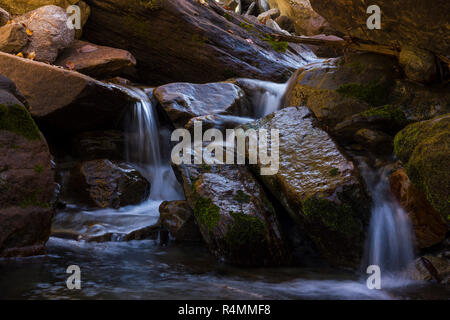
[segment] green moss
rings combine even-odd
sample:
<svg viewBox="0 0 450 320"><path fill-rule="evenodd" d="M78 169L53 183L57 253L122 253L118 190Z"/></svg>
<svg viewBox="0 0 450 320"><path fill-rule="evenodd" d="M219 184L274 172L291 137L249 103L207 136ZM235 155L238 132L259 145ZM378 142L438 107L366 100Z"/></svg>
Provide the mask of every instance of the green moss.
<svg viewBox="0 0 450 320"><path fill-rule="evenodd" d="M352 97L364 101L373 106L378 106L382 105L386 103L388 94L387 92L387 88L379 83L379 81L372 81L366 84L353 83L342 85L337 89L337 92L346 97Z"/></svg>
<svg viewBox="0 0 450 320"><path fill-rule="evenodd" d="M450 212L450 170L447 169L450 162L450 115L445 115L434 119L409 125L397 134L394 140L394 152L405 164L406 171L412 183L424 192L425 196L431 204L442 216L444 220L448 219L448 212Z"/></svg>
<svg viewBox="0 0 450 320"><path fill-rule="evenodd" d="M232 21L232 17L229 13L225 12L223 15L225 19L226 19L231 22Z"/></svg>
<svg viewBox="0 0 450 320"><path fill-rule="evenodd" d="M280 53L284 53L288 49L289 43L284 41L277 41L271 36L267 34L260 40L262 40L266 42L271 45L272 48L276 51Z"/></svg>
<svg viewBox="0 0 450 320"><path fill-rule="evenodd" d="M161 8L162 6L162 1L164 0L137 0L138 4L143 7L147 9L153 10L157 10Z"/></svg>
<svg viewBox="0 0 450 320"><path fill-rule="evenodd" d="M333 168L329 171L329 175L332 177L337 176L339 173L339 169L337 168Z"/></svg>
<svg viewBox="0 0 450 320"><path fill-rule="evenodd" d="M302 200L303 213L305 217L312 221L316 221L318 220L329 229L343 234L347 237L350 238L358 235L360 229L353 216L352 207L346 203L338 204L329 200L315 197L310 197L303 201Z"/></svg>
<svg viewBox="0 0 450 320"><path fill-rule="evenodd" d="M13 105L8 107L4 105L0 105L0 130L5 130L13 132L29 140L40 140L41 136L38 128L26 108L20 105Z"/></svg>
<svg viewBox="0 0 450 320"><path fill-rule="evenodd" d="M255 26L253 24L241 22L239 25L241 26L239 27L241 27L247 30L247 31L251 31L255 29Z"/></svg>
<svg viewBox="0 0 450 320"><path fill-rule="evenodd" d="M41 196L42 190L38 189L30 195L24 198L19 204L20 207L24 209L25 208L29 207L34 206L45 208L50 208L51 204L47 202L43 202L39 200L40 194Z"/></svg>
<svg viewBox="0 0 450 320"><path fill-rule="evenodd" d="M238 190L234 196L233 199L241 204L248 203L251 201L251 196L247 194L241 190Z"/></svg>
<svg viewBox="0 0 450 320"><path fill-rule="evenodd" d="M383 105L385 106L375 108L371 108L361 113L362 116L368 117L375 116L379 116L385 119L387 119L395 121L399 124L405 124L407 123L407 119L404 113L399 106L389 105Z"/></svg>
<svg viewBox="0 0 450 320"><path fill-rule="evenodd" d="M34 170L35 172L40 174L41 173L44 171L44 167L41 165L36 165L34 168Z"/></svg>
<svg viewBox="0 0 450 320"><path fill-rule="evenodd" d="M231 249L241 246L249 246L256 245L260 246L262 241L264 241L266 228L265 224L260 218L242 213L243 212L231 212L230 214L233 218L233 223L225 235L224 239Z"/></svg>
<svg viewBox="0 0 450 320"><path fill-rule="evenodd" d="M205 226L211 233L218 224L220 219L220 211L219 207L214 204L210 198L205 198L199 197L195 202L194 209L194 213L199 224Z"/></svg>

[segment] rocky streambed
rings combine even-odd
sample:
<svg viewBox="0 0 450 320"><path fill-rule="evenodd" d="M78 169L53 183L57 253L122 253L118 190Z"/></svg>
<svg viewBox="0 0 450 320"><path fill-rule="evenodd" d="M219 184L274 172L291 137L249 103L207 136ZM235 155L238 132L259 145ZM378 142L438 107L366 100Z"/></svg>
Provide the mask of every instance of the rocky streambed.
<svg viewBox="0 0 450 320"><path fill-rule="evenodd" d="M339 19L331 17L324 1L135 1L103 0L34 2L0 0L0 213L1 298L104 298L387 299L448 299L450 270L448 229L449 199L449 113L448 66L443 50L424 46L426 28L412 24L409 31L415 37L403 37L404 30L391 29L390 38L368 37L344 28L351 18L339 0L335 4ZM269 147L279 155L276 171L264 175L268 163L245 152L238 155L247 164L215 163L182 164L173 162L174 140L170 137L176 128L193 134L200 122L204 131L279 130L279 140L269 139ZM392 47L397 55L331 50L325 43L315 46L277 41L275 34L287 36L340 37ZM75 264L83 270L83 291L69 292L65 284L67 266ZM377 264L383 268L383 291L366 289L367 265ZM65 25L67 5L78 5L82 13L82 30L74 30ZM419 14L439 24L440 15L426 9ZM444 47L449 35L438 33ZM406 6L406 14L418 14L413 7ZM389 16L396 10L386 3ZM392 44L401 37L400 49ZM24 279L18 286L10 279Z"/></svg>

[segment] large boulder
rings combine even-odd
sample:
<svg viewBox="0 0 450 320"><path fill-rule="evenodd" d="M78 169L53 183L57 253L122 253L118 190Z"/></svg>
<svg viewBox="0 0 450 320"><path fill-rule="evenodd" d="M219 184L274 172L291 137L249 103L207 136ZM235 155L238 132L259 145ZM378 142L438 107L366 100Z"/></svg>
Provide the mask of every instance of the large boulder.
<svg viewBox="0 0 450 320"><path fill-rule="evenodd" d="M337 124L358 113L366 111L373 107L382 106L388 103L388 99L395 76L395 61L387 57L374 54L357 54L348 57L347 62L345 58L331 59L324 62L313 63L299 70L297 77L285 96L285 106L306 106L311 109L317 118L332 131Z"/></svg>
<svg viewBox="0 0 450 320"><path fill-rule="evenodd" d="M331 29L328 23L324 18L314 11L311 5L309 0L268 0L272 8L278 8L282 14L292 19L294 23L296 34L310 36L325 33L331 30Z"/></svg>
<svg viewBox="0 0 450 320"><path fill-rule="evenodd" d="M79 73L52 66L42 63L0 52L0 72L15 82L18 88L29 102L32 116L44 127L49 127L60 132L79 132L93 130L99 130L103 128L110 128L118 123L124 112L135 100L122 90L114 86L100 82Z"/></svg>
<svg viewBox="0 0 450 320"><path fill-rule="evenodd" d="M168 115L175 127L184 127L191 118L208 115L223 114L241 116L250 116L252 112L250 103L247 100L244 91L236 85L231 83L189 84L191 83L173 83L155 88L154 95Z"/></svg>
<svg viewBox="0 0 450 320"><path fill-rule="evenodd" d="M313 9L322 16L335 28L341 32L357 38L369 40L395 47L413 46L447 56L450 51L450 24L448 24L448 9L449 5L447 0L436 0L431 4L421 0L379 0L373 3L381 7L381 29L368 30L366 23L370 15L366 13L369 5L366 1L358 0L310 0Z"/></svg>
<svg viewBox="0 0 450 320"><path fill-rule="evenodd" d="M260 185L244 166L228 165L219 166L199 165L187 165L178 168L181 176L185 193L203 237L213 255L217 258L232 264L244 266L270 266L287 264L290 260L290 255L286 248L275 212Z"/></svg>
<svg viewBox="0 0 450 320"><path fill-rule="evenodd" d="M160 216L159 222L162 227L167 230L172 237L177 241L187 242L190 241L202 241L202 237L200 233L194 217L193 211L188 202L184 200L178 201L166 201L162 202L159 208Z"/></svg>
<svg viewBox="0 0 450 320"><path fill-rule="evenodd" d="M279 82L286 81L294 69L304 64L311 56L311 52L303 47L282 42L276 42L268 35L274 31L262 25L254 24L243 17L221 7L214 1L183 0L145 1L111 0L87 0L92 9L90 18L84 29L84 38L91 42L127 50L136 57L141 77L148 82L162 84L177 81L201 83L220 81L235 77L257 78Z"/></svg>
<svg viewBox="0 0 450 320"><path fill-rule="evenodd" d="M39 8L24 15L16 18L12 21L23 25L27 28L27 32L30 36L30 40L26 46L22 50L23 54L28 56L32 55L35 60L49 63L53 63L56 59L59 53L65 48L71 45L74 40L75 30L69 28L67 24L68 16L65 10L56 6L51 5Z"/></svg>
<svg viewBox="0 0 450 320"><path fill-rule="evenodd" d="M72 140L72 151L75 156L82 160L88 161L89 160L101 159L120 160L125 158L125 136L123 132L118 130L109 130L103 131L99 130L97 131L90 131L77 134Z"/></svg>
<svg viewBox="0 0 450 320"><path fill-rule="evenodd" d="M22 15L46 5L54 5L66 9L71 5L75 5L79 7L81 16L81 28L85 25L89 17L90 13L90 8L84 1L76 0L0 0L0 6L6 9L13 15ZM76 34L76 38L80 38L82 34L82 29L78 30L75 30Z"/></svg>
<svg viewBox="0 0 450 320"><path fill-rule="evenodd" d="M335 265L354 267L358 265L362 254L365 237L370 215L370 199L367 195L365 186L354 164L341 152L336 144L325 131L321 129L317 120L309 109L305 107L289 107L242 127L256 129L279 130L279 170L272 175L260 175L260 179L319 248L322 255ZM254 172L259 173L264 166L259 159ZM274 151L270 141L270 150Z"/></svg>
<svg viewBox="0 0 450 320"><path fill-rule="evenodd" d="M426 198L424 193L412 184L404 169L399 169L393 173L390 180L390 187L392 192L405 210L410 218L414 229L416 242L419 248L426 248L439 243L444 240L447 230L447 226L442 219L438 212L434 209Z"/></svg>
<svg viewBox="0 0 450 320"><path fill-rule="evenodd" d="M23 256L39 254L43 254L45 244L49 237L53 211L51 203L54 193L55 186L51 164L51 156L47 144L26 108L20 102L15 104L2 100L5 95L1 92L8 91L1 85L6 83L0 79L0 155L0 215L0 256ZM15 96L15 90L8 90L11 96Z"/></svg>
<svg viewBox="0 0 450 320"><path fill-rule="evenodd" d="M394 145L394 150L399 159L405 164L406 172L412 183L422 191L435 210L441 214L443 221L450 222L450 174L448 168L448 163L450 163L450 114L445 114L426 121L417 122L406 127L395 136Z"/></svg>
<svg viewBox="0 0 450 320"><path fill-rule="evenodd" d="M132 75L135 71L136 61L134 57L127 51L113 48L95 45L84 41L77 40L69 47L62 52L54 64L60 66L85 74L98 79L105 79L120 76Z"/></svg>
<svg viewBox="0 0 450 320"><path fill-rule="evenodd" d="M99 208L117 208L125 206L138 204L144 200L148 195L150 190L150 183L133 167L126 163L113 162L106 159L99 159L83 162L74 168L71 173L66 196L86 205Z"/></svg>

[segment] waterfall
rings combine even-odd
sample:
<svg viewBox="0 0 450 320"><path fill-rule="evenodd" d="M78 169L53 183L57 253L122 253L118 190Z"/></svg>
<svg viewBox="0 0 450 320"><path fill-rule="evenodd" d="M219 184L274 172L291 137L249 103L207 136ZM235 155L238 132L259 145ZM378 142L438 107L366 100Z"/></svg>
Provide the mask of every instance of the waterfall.
<svg viewBox="0 0 450 320"><path fill-rule="evenodd" d="M164 153L160 140L162 131L160 127L155 108L151 100L152 91L134 87L124 87L131 96L137 99L132 111L127 131L127 161L135 165L146 179L151 182L151 188L149 200L176 200L183 199L182 190L172 170L169 157L164 156L169 152Z"/></svg>
<svg viewBox="0 0 450 320"><path fill-rule="evenodd" d="M411 223L406 213L390 192L389 187L389 183L390 171L388 167L383 168L378 172L369 168L365 163L361 167L361 171L364 178L372 195L373 205L371 212L371 217L365 255L363 262L363 266L372 265L378 265L383 274L396 274L406 268L408 264L412 262L414 258L414 238Z"/></svg>

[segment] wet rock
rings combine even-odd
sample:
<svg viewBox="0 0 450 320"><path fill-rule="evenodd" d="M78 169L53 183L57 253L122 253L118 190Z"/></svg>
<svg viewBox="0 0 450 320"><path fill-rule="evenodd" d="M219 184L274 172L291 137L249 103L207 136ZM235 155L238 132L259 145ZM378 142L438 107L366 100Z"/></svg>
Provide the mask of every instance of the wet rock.
<svg viewBox="0 0 450 320"><path fill-rule="evenodd" d="M285 33L283 34L290 35L286 30L281 29L279 25L273 20L272 19L268 19L266 22L266 26L267 26L272 29L278 32Z"/></svg>
<svg viewBox="0 0 450 320"><path fill-rule="evenodd" d="M339 123L358 113L366 111L373 107L382 106L388 103L388 98L396 75L394 59L374 54L357 54L349 57L346 62L343 58L333 59L309 65L299 70L297 79L294 86L286 93L285 106L306 106L314 112L315 116L331 130Z"/></svg>
<svg viewBox="0 0 450 320"><path fill-rule="evenodd" d="M81 18L81 27L83 27L87 21L90 14L90 8L84 1L76 0L0 0L0 6L4 8L9 11L13 15L22 15L39 8L48 5L54 5L63 8L65 11L68 6L72 5L76 5L80 8ZM83 30L76 30L76 37L80 38Z"/></svg>
<svg viewBox="0 0 450 320"><path fill-rule="evenodd" d="M290 17L283 15L276 18L275 21L282 29L288 31L289 33L293 33L295 31L294 24L294 23Z"/></svg>
<svg viewBox="0 0 450 320"><path fill-rule="evenodd" d="M131 232L126 235L123 239L123 240L127 241L138 240L157 240L161 230L161 227L159 223L154 225L142 228Z"/></svg>
<svg viewBox="0 0 450 320"><path fill-rule="evenodd" d="M127 50L137 59L139 75L146 83L163 84L177 81L184 82L203 83L221 81L234 77L256 78L281 82L286 81L294 70L304 64L311 54L307 49L297 45L286 45L289 50L281 49L271 39L266 37L272 30L260 24L254 24L242 16L226 10L212 0L203 5L200 1L173 0L155 1L150 6L134 1L111 0L107 3L101 0L88 0L92 13L84 29L84 38L90 42Z"/></svg>
<svg viewBox="0 0 450 320"><path fill-rule="evenodd" d="M178 168L183 182L183 187L189 204L194 211L194 215L204 240L208 245L212 254L217 258L232 264L244 266L258 266L281 265L289 263L290 255L285 246L275 212L259 184L245 167L232 165L214 166L202 165L187 165Z"/></svg>
<svg viewBox="0 0 450 320"><path fill-rule="evenodd" d="M11 18L10 14L5 10L0 7L0 27L5 25Z"/></svg>
<svg viewBox="0 0 450 320"><path fill-rule="evenodd" d="M425 86L408 81L396 80L389 99L391 104L400 106L408 121L419 121L428 120L439 115L450 113L450 104L447 102L450 101L450 91L448 88L437 86Z"/></svg>
<svg viewBox="0 0 450 320"><path fill-rule="evenodd" d="M22 51L25 56L35 53L35 60L44 62L53 63L61 50L71 45L74 39L75 31L67 26L68 16L65 10L56 6L45 6L14 19L13 21L24 25L30 35L30 40Z"/></svg>
<svg viewBox="0 0 450 320"><path fill-rule="evenodd" d="M6 105L0 100L0 159L0 256L24 256L40 254L44 253L44 246L50 234L50 230L53 213L51 202L54 193L55 185L51 165L51 156L47 144L26 108L20 104L10 104ZM0 78L0 99L2 96L1 92L6 90L1 88L4 83ZM9 94L14 97L14 89Z"/></svg>
<svg viewBox="0 0 450 320"><path fill-rule="evenodd" d="M260 23L265 24L270 19L274 20L275 19L280 16L280 12L278 9L274 8L267 11L260 14L259 14L257 18Z"/></svg>
<svg viewBox="0 0 450 320"><path fill-rule="evenodd" d="M373 151L377 153L391 154L393 149L393 137L388 135L383 132L375 130L367 129L368 128L363 128L358 130L355 134L354 140L361 145L368 149Z"/></svg>
<svg viewBox="0 0 450 320"><path fill-rule="evenodd" d="M279 9L282 15L287 16L293 20L296 34L305 35L310 36L324 33L333 32L327 21L321 16L313 10L309 0L268 0L272 8L274 7Z"/></svg>
<svg viewBox="0 0 450 320"><path fill-rule="evenodd" d="M432 5L421 0L401 0L397 1L383 0L375 2L382 10L382 28L368 31L366 27L366 22L369 16L367 12L368 2L360 0L353 1L341 0L310 0L311 5L316 12L321 15L335 28L341 32L356 38L365 39L395 47L411 46L424 49L444 55L450 53L450 26L448 22L448 10L442 10L448 7L448 0L435 0ZM354 26L365 26L360 28Z"/></svg>
<svg viewBox="0 0 450 320"><path fill-rule="evenodd" d="M191 118L206 115L217 114L221 114L241 116L249 116L251 113L251 108L245 96L244 91L234 84L227 83L194 84L186 83L173 83L155 88L154 95L168 115L175 127L179 128L184 127Z"/></svg>
<svg viewBox="0 0 450 320"><path fill-rule="evenodd" d="M72 142L74 154L79 158L83 160L90 160L106 158L112 160L119 160L125 158L125 138L123 132L115 130L110 130L106 131L93 131L81 133L75 136Z"/></svg>
<svg viewBox="0 0 450 320"><path fill-rule="evenodd" d="M391 175L390 186L391 190L407 213L411 220L415 234L416 241L419 248L426 248L439 243L444 239L447 231L447 227L438 212L431 206L424 193L412 184L404 169L399 169Z"/></svg>
<svg viewBox="0 0 450 320"><path fill-rule="evenodd" d="M399 62L403 67L406 75L408 79L419 82L431 82L437 78L437 69L435 57L431 52L424 50L416 48L408 47L403 47L399 55Z"/></svg>
<svg viewBox="0 0 450 320"><path fill-rule="evenodd" d="M112 78L118 76L126 76L135 73L136 60L128 51L109 47L100 46L81 41L75 41L70 47L65 49L60 55L54 65L56 65L71 69L98 79Z"/></svg>
<svg viewBox="0 0 450 320"><path fill-rule="evenodd" d="M170 234L175 240L184 242L189 241L202 241L202 237L196 224L193 212L187 201L165 201L159 206L160 218L159 222L162 227L168 230Z"/></svg>
<svg viewBox="0 0 450 320"><path fill-rule="evenodd" d="M450 150L448 144L450 140L450 114L446 114L429 120L415 123L408 126L397 134L394 141L394 150L399 159L405 164L406 172L414 186L424 192L427 199L436 211L440 213L444 221L449 222L450 202L450 174L447 167L450 162Z"/></svg>
<svg viewBox="0 0 450 320"><path fill-rule="evenodd" d="M69 189L68 194L73 196L81 203L95 207L102 208L117 208L129 205L139 204L148 196L150 188L150 183L133 167L126 163L115 163L109 160L103 159L89 161L83 162L72 171L69 184Z"/></svg>
<svg viewBox="0 0 450 320"><path fill-rule="evenodd" d="M192 134L194 133L195 123L197 122L201 122L203 131L213 128L221 130L223 133L227 129L232 129L240 125L253 121L254 119L235 116L223 115L207 115L193 118L186 124L185 129L189 130Z"/></svg>
<svg viewBox="0 0 450 320"><path fill-rule="evenodd" d="M13 80L30 104L32 116L39 122L40 127L52 128L60 134L64 132L78 132L111 128L112 124L118 124L125 110L130 107L135 100L121 90L78 73L11 55L0 52L0 69L3 74Z"/></svg>
<svg viewBox="0 0 450 320"><path fill-rule="evenodd" d="M28 37L26 33L26 30L23 25L17 23L13 23L0 27L0 51L8 53L19 53L25 46L28 42Z"/></svg>
<svg viewBox="0 0 450 320"><path fill-rule="evenodd" d="M425 255L425 256L417 258L414 263L410 266L406 272L406 275L415 280L431 281L432 280L445 284L450 284L450 266L449 259L440 258L433 256L429 255Z"/></svg>
<svg viewBox="0 0 450 320"><path fill-rule="evenodd" d="M370 211L370 199L356 167L340 150L327 133L320 128L314 115L305 107L289 107L242 127L256 129L279 130L279 170L272 175L259 175L260 179L313 241L317 246L322 256L328 259L332 264L349 267L354 267L358 265L362 254L366 230L369 221ZM258 174L263 166L259 160L255 170Z"/></svg>
<svg viewBox="0 0 450 320"><path fill-rule="evenodd" d="M245 14L246 15L252 15L254 16L257 11L257 2L255 1L251 3L248 8Z"/></svg>

